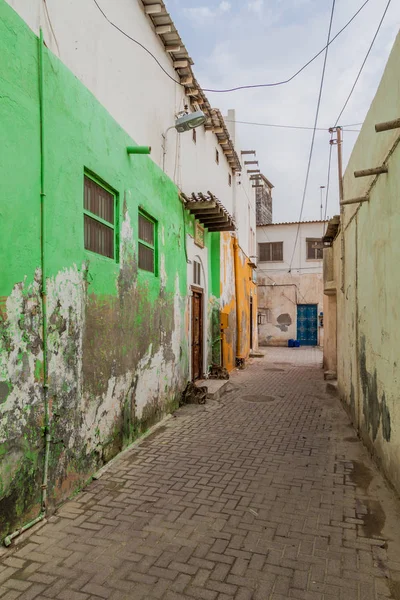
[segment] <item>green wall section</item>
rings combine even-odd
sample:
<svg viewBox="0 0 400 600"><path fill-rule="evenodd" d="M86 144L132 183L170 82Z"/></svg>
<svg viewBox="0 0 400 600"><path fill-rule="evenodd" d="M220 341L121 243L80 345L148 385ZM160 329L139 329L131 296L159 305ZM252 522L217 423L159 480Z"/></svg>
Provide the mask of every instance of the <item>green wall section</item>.
<svg viewBox="0 0 400 600"><path fill-rule="evenodd" d="M46 197L47 223L46 227L49 391L52 442L49 477L49 502L53 505L82 484L90 474L172 407L187 380L189 363L185 317L187 305L187 266L184 250L184 222L177 188L148 156L128 156L126 146L135 144L92 95L57 58L44 49L44 61ZM6 534L38 514L43 460L43 404L42 381L43 346L41 333L40 182L38 39L4 0L0 0L0 119L4 129L0 160L2 188L0 215L3 224L0 249L3 266L0 287L0 534ZM84 250L83 189L85 168L117 191L120 249L118 262ZM138 212L140 208L157 220L158 276L137 268ZM219 298L219 234L205 234L213 271L209 286L214 297ZM186 214L186 228L190 234L192 222Z"/></svg>

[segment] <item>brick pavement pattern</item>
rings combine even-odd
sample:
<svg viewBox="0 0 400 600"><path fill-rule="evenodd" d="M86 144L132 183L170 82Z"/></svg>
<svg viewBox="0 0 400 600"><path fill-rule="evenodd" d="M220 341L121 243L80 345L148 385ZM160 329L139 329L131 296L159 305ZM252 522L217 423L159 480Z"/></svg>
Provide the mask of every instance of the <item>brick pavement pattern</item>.
<svg viewBox="0 0 400 600"><path fill-rule="evenodd" d="M65 503L47 523L0 559L0 596L5 600L87 600L91 599L130 600L282 600L289 598L304 600L368 600L400 597L400 556L389 552L390 543L382 532L386 505L370 494L369 481L377 475L337 399L325 393L319 349L267 349L265 358L256 360L245 370L234 374L229 385L231 391L218 402L182 408L150 437L134 447L72 501ZM359 461L348 459L356 449L366 465L360 475Z"/></svg>

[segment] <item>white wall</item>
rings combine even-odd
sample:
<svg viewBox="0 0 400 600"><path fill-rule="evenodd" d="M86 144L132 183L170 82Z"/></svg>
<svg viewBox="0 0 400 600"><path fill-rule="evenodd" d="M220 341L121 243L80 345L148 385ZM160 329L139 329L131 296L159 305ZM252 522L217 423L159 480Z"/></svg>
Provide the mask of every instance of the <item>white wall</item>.
<svg viewBox="0 0 400 600"><path fill-rule="evenodd" d="M101 14L92 0L46 0L55 36L52 32L41 0L6 0L37 34L42 26L46 44L98 99L114 118L138 144L152 146L151 158L161 167L163 163L162 135L174 123L176 113L182 110L189 101L184 94L184 88L170 80L147 53L112 27ZM214 133L201 127L197 130L197 144L193 143L191 131L178 135L174 128L167 133L165 170L186 194L210 191L216 195L232 215L233 211L233 196L234 182L230 188L227 175L232 172ZM101 0L100 5L111 21L147 47L155 56L172 78L178 79L170 56L165 52L163 44L154 31L150 19L145 15L140 0ZM215 149L219 151L220 161L218 166L215 160Z"/></svg>
<svg viewBox="0 0 400 600"><path fill-rule="evenodd" d="M242 155L241 150L247 149L242 147L236 130L235 117L235 110L229 110L226 123L232 139L242 167L241 173L236 174L233 196L234 208L234 214L236 221L238 241L241 248L248 257L257 255L256 236L256 204L255 189L252 187L253 183L247 173L247 168L244 164L244 160L249 160L249 155Z"/></svg>
<svg viewBox="0 0 400 600"><path fill-rule="evenodd" d="M314 223L301 223L294 255L293 251L297 234L298 224L273 224L262 227L257 227L257 243L274 242L283 242L283 261L277 262L262 262L258 260L257 278L258 288L258 311L261 321L258 328L260 345L287 345L288 339L297 339L297 304L316 304L318 315L323 311L323 260L307 260L306 238L321 238L326 229L326 222L316 222ZM324 329L318 326L318 345L323 346Z"/></svg>
<svg viewBox="0 0 400 600"><path fill-rule="evenodd" d="M307 260L306 238L322 238L325 231L327 222L317 222L310 223L301 223L300 226L294 256L293 254L298 226L296 223L284 224L273 224L261 227L257 227L257 244L269 242L283 242L283 261L277 262L261 262L258 259L258 273L266 273L268 274L290 272L288 271L303 273L322 273L323 264L323 260ZM259 257L258 245L257 247L257 253Z"/></svg>
<svg viewBox="0 0 400 600"><path fill-rule="evenodd" d="M186 247L188 260L187 269L187 279L188 285L187 296L189 321L188 336L188 346L191 350L192 338L192 290L192 285L195 285L193 280L194 272L193 262L196 261L201 264L201 283L195 286L203 288L203 339L203 373L207 375L208 369L208 349L210 342L208 338L209 332L208 305L207 301L209 292L208 287L209 276L208 271L208 251L207 247L201 248L195 244L192 236L187 235ZM189 376L192 377L192 372L191 351L190 353Z"/></svg>

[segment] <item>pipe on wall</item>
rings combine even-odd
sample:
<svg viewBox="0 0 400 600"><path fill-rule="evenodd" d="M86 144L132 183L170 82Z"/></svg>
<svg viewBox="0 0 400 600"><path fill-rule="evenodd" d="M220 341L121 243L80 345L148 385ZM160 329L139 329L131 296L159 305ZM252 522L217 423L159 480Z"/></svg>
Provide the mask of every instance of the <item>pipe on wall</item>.
<svg viewBox="0 0 400 600"><path fill-rule="evenodd" d="M44 410L44 429L45 447L43 471L41 490L41 501L40 512L37 518L30 521L17 530L7 536L4 540L4 546L11 546L12 540L44 519L46 515L47 501L48 468L49 464L51 436L50 435L50 423L48 389L48 355L47 332L47 279L46 232L47 228L46 224L45 161L45 113L44 90L44 47L43 32L41 27L38 42L39 93L40 135L40 195L41 225L41 260L42 282L41 291L42 313L43 364L43 388Z"/></svg>

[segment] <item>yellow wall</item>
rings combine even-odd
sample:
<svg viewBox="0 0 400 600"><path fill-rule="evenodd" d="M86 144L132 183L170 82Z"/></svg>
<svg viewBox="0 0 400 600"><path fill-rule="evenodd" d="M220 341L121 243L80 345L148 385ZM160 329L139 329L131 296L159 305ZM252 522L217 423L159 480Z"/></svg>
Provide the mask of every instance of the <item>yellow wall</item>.
<svg viewBox="0 0 400 600"><path fill-rule="evenodd" d="M237 358L244 361L248 359L250 351L250 298L253 297L253 349L257 349L258 345L257 334L257 288L252 279L253 270L246 255L238 245L235 238L229 234L221 234L221 312L227 316L228 326L224 331L223 338L223 365L230 371L235 367Z"/></svg>

